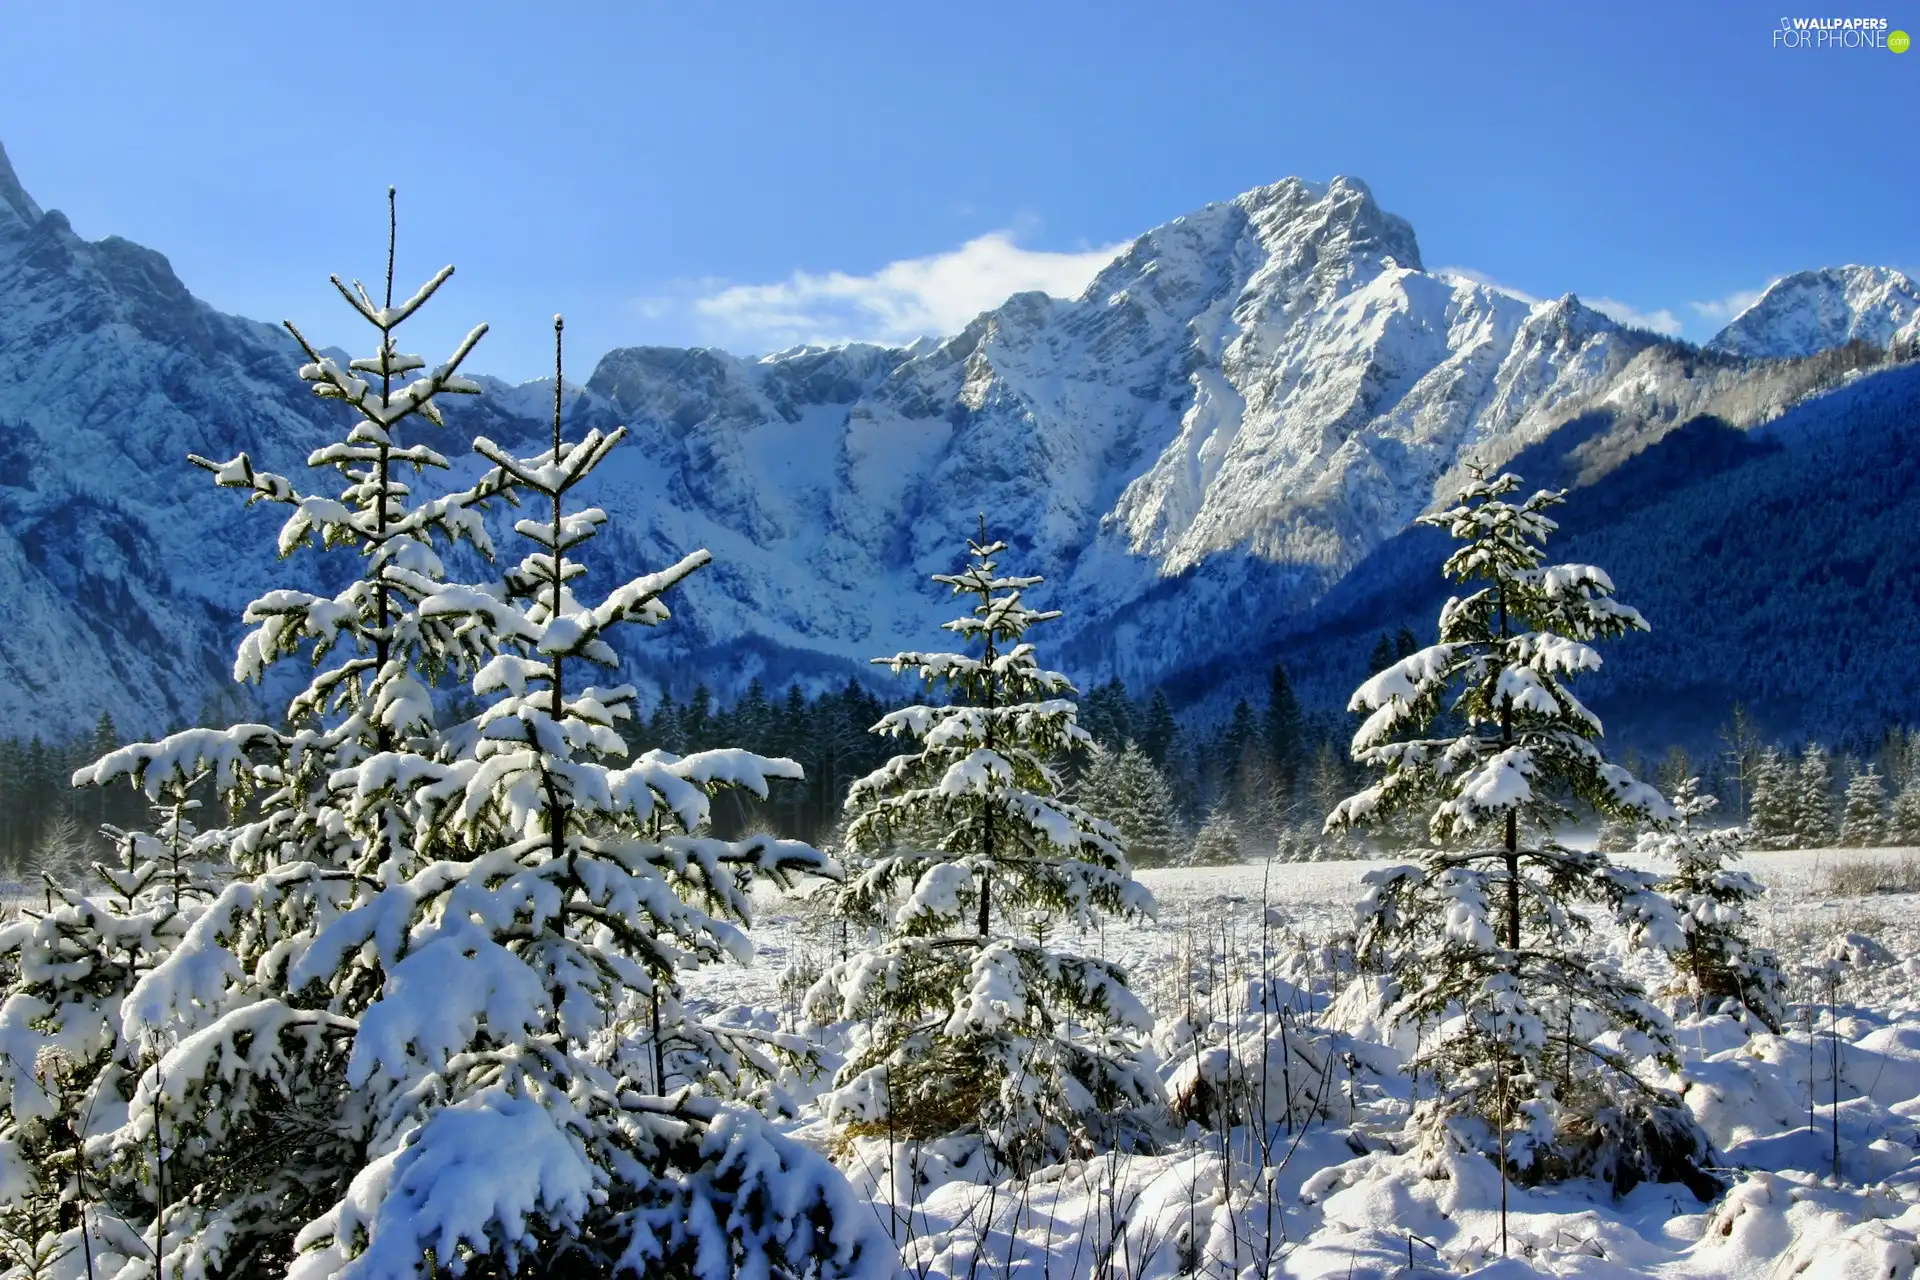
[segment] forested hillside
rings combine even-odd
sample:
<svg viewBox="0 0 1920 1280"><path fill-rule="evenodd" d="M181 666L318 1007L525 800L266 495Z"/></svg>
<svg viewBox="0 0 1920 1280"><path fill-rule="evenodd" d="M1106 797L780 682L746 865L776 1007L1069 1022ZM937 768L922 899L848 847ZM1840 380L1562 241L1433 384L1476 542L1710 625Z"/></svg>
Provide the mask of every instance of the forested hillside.
<svg viewBox="0 0 1920 1280"><path fill-rule="evenodd" d="M1675 741L1705 750L1735 701L1744 700L1766 730L1790 740L1872 740L1886 729L1920 720L1920 676L1908 657L1920 617L1920 365L1909 362L1868 372L1752 431L1739 431L1712 417L1695 418L1574 493L1559 544L1568 559L1605 565L1648 618L1653 631L1592 681L1591 701L1606 719L1610 738L1656 751ZM1194 669L1169 683L1177 705L1213 710L1255 687L1266 664L1284 660L1309 706L1335 705L1362 674L1373 636L1403 626L1426 627L1446 588L1430 575L1441 535L1418 527L1398 535L1361 563L1300 626L1249 645L1248 662L1223 694L1215 669ZM1547 486L1577 481L1583 445L1605 432L1604 414L1578 418L1506 464L1532 484Z"/></svg>

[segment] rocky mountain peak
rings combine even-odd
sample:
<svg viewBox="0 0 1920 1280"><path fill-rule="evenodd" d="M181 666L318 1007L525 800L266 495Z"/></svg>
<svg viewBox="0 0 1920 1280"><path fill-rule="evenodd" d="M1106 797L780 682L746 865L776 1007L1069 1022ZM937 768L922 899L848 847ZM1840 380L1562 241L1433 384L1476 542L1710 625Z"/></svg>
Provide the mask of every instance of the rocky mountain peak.
<svg viewBox="0 0 1920 1280"><path fill-rule="evenodd" d="M42 211L22 186L10 162L3 145L0 145L0 235L23 232L32 227L42 216Z"/></svg>
<svg viewBox="0 0 1920 1280"><path fill-rule="evenodd" d="M1406 220L1382 210L1364 180L1340 175L1325 184L1294 177L1251 190L1231 202L1245 211L1262 244L1274 255L1302 263L1337 265L1366 261L1376 265L1418 270L1423 266L1414 230Z"/></svg>
<svg viewBox="0 0 1920 1280"><path fill-rule="evenodd" d="M1885 349L1897 339L1908 341L1920 334L1920 287L1904 273L1887 267L1848 265L1797 272L1773 282L1756 302L1740 313L1707 345L1709 349L1752 358L1803 357L1857 339Z"/></svg>

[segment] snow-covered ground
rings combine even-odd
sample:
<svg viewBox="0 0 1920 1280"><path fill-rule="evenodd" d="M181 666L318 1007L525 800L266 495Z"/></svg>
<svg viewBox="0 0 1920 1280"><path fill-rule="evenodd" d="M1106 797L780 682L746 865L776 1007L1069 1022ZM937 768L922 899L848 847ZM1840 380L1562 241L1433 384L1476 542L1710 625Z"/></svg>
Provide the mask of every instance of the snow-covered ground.
<svg viewBox="0 0 1920 1280"><path fill-rule="evenodd" d="M1507 1260L1501 1261L1499 1175L1481 1158L1422 1155L1400 1133L1411 1102L1397 1053L1368 1016L1372 986L1346 972L1331 941L1349 924L1364 873L1386 863L1353 862L1142 871L1161 904L1157 922L1110 926L1079 945L1125 964L1162 1024L1157 1039L1174 1086L1193 1080L1194 1044L1258 1063L1262 1043L1247 995L1266 973L1279 980L1294 1009L1294 1095L1308 1100L1297 1125L1275 1124L1268 1149L1245 1127L1222 1139L1194 1122L1180 1143L1152 1154L1092 1158L1018 1179L984 1176L967 1149L900 1146L889 1180L885 1144L860 1145L844 1162L900 1242L907 1273L920 1279L1116 1280L1159 1275L1354 1277L1463 1274L1604 1277L1912 1277L1920 1256L1920 894L1827 895L1834 867L1862 861L1901 867L1920 850L1756 852L1745 863L1771 890L1756 908L1758 941L1775 948L1795 981L1795 1019L1783 1035L1752 1035L1725 1018L1680 1020L1677 1034L1689 1104L1720 1151L1729 1191L1708 1205L1679 1185L1641 1185L1619 1200L1598 1183L1508 1189ZM702 971L690 987L711 1009L794 1027L807 974L842 944L818 906L768 895L755 929L757 964ZM1605 928L1595 938L1651 986L1665 977L1659 957L1627 953ZM804 1105L794 1130L824 1143L826 1136ZM1194 1028L1181 1075L1180 1028ZM1851 935L1844 963L1826 963ZM822 1032L828 1064L835 1037Z"/></svg>
<svg viewBox="0 0 1920 1280"><path fill-rule="evenodd" d="M1171 1061L1181 1023L1243 1061L1261 1053L1244 994L1266 969L1290 995L1303 1116L1290 1130L1280 1122L1263 1160L1257 1136L1235 1129L1223 1159L1220 1135L1192 1123L1182 1141L1152 1154L1095 1157L1019 1179L984 1176L972 1150L901 1145L889 1180L884 1144L862 1144L842 1161L901 1245L905 1275L918 1280L1113 1280L1193 1274L1214 1277L1562 1276L1846 1280L1920 1275L1920 893L1828 894L1834 868L1863 861L1904 868L1920 849L1754 852L1744 862L1771 890L1755 907L1758 941L1775 948L1795 981L1794 1019L1784 1035L1752 1035L1725 1019L1681 1019L1677 1029L1689 1104L1721 1152L1728 1192L1706 1205L1680 1185L1641 1185L1619 1200L1592 1182L1508 1191L1508 1257L1501 1261L1498 1174L1483 1158L1422 1156L1400 1136L1411 1099L1394 1051L1367 1016L1371 987L1345 971L1329 942L1348 925L1364 874L1385 862L1341 862L1141 871L1161 904L1157 922L1112 925L1079 945L1125 964L1162 1025L1156 1042ZM795 1028L806 977L842 945L820 902L762 893L753 966L713 966L692 976L688 992L711 1013ZM809 1101L818 1085L792 1081L798 1136L828 1145ZM1652 986L1665 974L1659 958L1635 953L1622 961ZM1817 974L1851 936L1835 989ZM830 1069L837 1038L818 1031ZM1596 944L1620 946L1604 928Z"/></svg>

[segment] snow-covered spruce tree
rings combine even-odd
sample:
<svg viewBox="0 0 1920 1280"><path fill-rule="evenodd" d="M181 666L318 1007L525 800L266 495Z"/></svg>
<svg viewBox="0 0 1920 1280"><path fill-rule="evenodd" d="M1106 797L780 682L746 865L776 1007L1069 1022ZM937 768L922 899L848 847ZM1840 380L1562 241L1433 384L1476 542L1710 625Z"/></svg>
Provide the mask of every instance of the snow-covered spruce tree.
<svg viewBox="0 0 1920 1280"><path fill-rule="evenodd" d="M1359 686L1349 707L1368 716L1353 738L1353 757L1381 775L1329 814L1329 829L1368 824L1410 807L1425 812L1432 846L1420 863L1371 873L1361 911L1361 948L1388 966L1399 989L1394 1015L1429 1029L1409 1070L1430 1080L1415 1116L1428 1141L1501 1155L1514 1176L1530 1181L1590 1173L1610 1179L1617 1191L1645 1178L1702 1180L1707 1141L1678 1099L1640 1077L1639 1059L1648 1054L1674 1066L1668 1021L1636 983L1595 952L1582 906L1609 909L1633 933L1662 946L1680 942L1674 910L1647 875L1615 868L1602 853L1567 849L1554 836L1582 800L1604 815L1670 821L1673 812L1656 791L1605 759L1597 745L1601 724L1568 689L1568 677L1601 665L1588 642L1646 628L1638 612L1616 601L1608 575L1591 565L1545 565L1543 543L1558 525L1547 515L1565 496L1545 490L1517 504L1506 499L1521 483L1508 475L1473 478L1450 509L1420 518L1461 540L1443 572L1478 589L1448 601L1439 616L1439 642L1395 663Z"/></svg>
<svg viewBox="0 0 1920 1280"><path fill-rule="evenodd" d="M77 1238L82 1216L103 1194L84 1140L125 1113L134 1065L117 1033L120 1005L140 978L176 946L210 891L197 866L199 838L188 815L197 803L188 796L198 779L161 781L157 776L154 832L107 830L117 845L115 862L94 867L112 892L92 895L61 888L59 903L0 928L0 965L8 977L0 1018L0 1212L9 1218L4 1235L18 1235L13 1219L37 1222L61 1239L41 1250L84 1254L91 1243ZM86 1223L97 1237L104 1223L94 1215Z"/></svg>
<svg viewBox="0 0 1920 1280"><path fill-rule="evenodd" d="M1245 860L1244 847L1239 827L1224 801L1210 812L1195 837L1186 859L1187 866L1215 866L1239 864Z"/></svg>
<svg viewBox="0 0 1920 1280"><path fill-rule="evenodd" d="M1768 746L1761 752L1753 770L1749 794L1749 829L1754 846L1766 849L1785 849L1795 847L1795 773L1776 747Z"/></svg>
<svg viewBox="0 0 1920 1280"><path fill-rule="evenodd" d="M562 716L486 714L443 728L429 689L442 676L533 680L545 655L578 638L589 661L610 656L597 632L623 618L658 619L663 577L630 582L582 620L537 622L507 583L480 589L447 582L441 550L459 539L492 553L478 507L520 482L513 469L496 465L471 488L416 503L400 472L446 466L437 451L401 438L417 417L438 423L435 395L478 390L456 372L484 325L434 372L399 350L393 333L452 273L446 268L408 301L392 304L391 241L386 301L334 283L379 334L377 355L343 366L309 348L301 377L357 414L342 440L313 453L309 465L341 473L339 497L309 495L245 457L207 466L221 482L293 508L279 539L284 552L312 542L357 553L361 575L332 596L276 589L251 605L235 676L256 679L272 661L300 656L316 673L289 707L286 730L246 724L122 748L95 766L91 781L181 779L212 768L217 793L254 801L248 819L219 834L236 874L122 1006L122 1037L139 1070L124 1123L90 1148L112 1162L112 1190L144 1232L122 1277L137 1280L159 1262L168 1274L344 1276L496 1275L535 1260L602 1270L683 1272L724 1272L736 1253L725 1236L741 1226L749 1254L778 1255L797 1238L780 1222L743 1220L798 1211L800 1232L834 1228L813 1253L825 1271L847 1258L860 1229L833 1227L798 1178L799 1199L742 1194L743 1218L728 1222L726 1182L774 1175L778 1159L742 1172L737 1161L765 1153L748 1120L699 1098L651 1103L610 1071L607 1014L626 990L644 990L658 961L702 954L676 940L704 936L678 890L699 887L712 852L635 847L633 826L696 821L715 762L643 761L621 776L591 766L627 697L586 687L565 695ZM569 804L598 786L631 818L564 832L569 842L603 834L611 851L596 857L566 843L560 872L552 868L543 802ZM536 494L569 477L579 446L535 469ZM538 761L502 746L515 732L539 735ZM566 515L562 551L599 520ZM709 887L734 894L731 866L721 866ZM582 1083L576 1094L545 1093L561 1080ZM664 794L676 817L655 817Z"/></svg>
<svg viewBox="0 0 1920 1280"><path fill-rule="evenodd" d="M1841 845L1848 847L1876 847L1888 843L1888 815L1884 784L1875 767L1869 766L1864 770L1855 769L1850 777L1844 796L1843 814L1838 838Z"/></svg>
<svg viewBox="0 0 1920 1280"><path fill-rule="evenodd" d="M361 1012L379 995L384 976L378 963L363 962L331 990L292 976L292 967L332 921L379 891L381 869L419 861L407 798L388 789L369 804L355 801L367 773L446 750L429 689L439 676L474 668L497 647L486 628L423 616L420 607L447 585L441 551L460 540L491 553L479 507L506 489L506 477L490 472L471 488L416 502L405 475L447 466L440 454L408 433L440 418L436 396L479 391L457 371L486 329L473 329L445 364L431 371L397 346L396 332L452 275L445 267L410 298L394 303L391 237L384 297L333 279L341 295L378 334L376 354L344 365L318 352L289 324L309 359L299 374L323 398L342 401L354 415L339 439L311 453L307 465L337 485L331 497L257 468L245 452L225 463L191 459L250 500L289 507L277 541L283 556L305 546L352 551L360 573L334 593L278 588L252 602L233 673L238 681L260 680L273 662L297 656L315 668L308 685L289 703L284 730L259 723L193 730L115 750L75 778L101 787L126 778L155 796L209 772L215 795L250 806L247 819L206 837L221 848L234 876L162 962L142 977L119 1011L120 1057L135 1074L123 1125L90 1144L96 1159L109 1162L107 1191L144 1238L127 1252L187 1273L280 1275L291 1262L296 1234L335 1204L364 1160L374 1118L345 1077Z"/></svg>
<svg viewBox="0 0 1920 1280"><path fill-rule="evenodd" d="M1119 753L1097 748L1081 787L1080 806L1115 827L1132 866L1167 866L1177 862L1186 842L1171 787L1166 778L1131 739Z"/></svg>
<svg viewBox="0 0 1920 1280"><path fill-rule="evenodd" d="M1892 843L1909 846L1920 843L1920 774L1910 771L1902 777L1889 811L1889 838Z"/></svg>
<svg viewBox="0 0 1920 1280"><path fill-rule="evenodd" d="M1764 894L1765 888L1749 874L1731 867L1747 838L1740 828L1711 829L1697 824L1717 807L1717 797L1699 792L1699 778L1684 779L1672 801L1679 821L1663 830L1641 835L1638 852L1671 862L1673 870L1658 886L1676 906L1684 945L1667 947L1676 975L1676 992L1699 1012L1749 1013L1777 1034L1784 1020L1785 981L1773 952L1752 945L1746 935L1748 904Z"/></svg>
<svg viewBox="0 0 1920 1280"><path fill-rule="evenodd" d="M209 854L224 854L222 831L201 833L192 817L203 806L193 793L211 789L212 775L207 770L191 778L163 777L154 772L145 779L155 792L150 798L152 830L124 829L109 824L102 827L102 835L113 843L114 862L95 866L96 873L121 901L123 911L130 913L147 903L162 903L177 913L190 913L217 893L217 870L209 864ZM109 757L75 772L75 787L91 785Z"/></svg>
<svg viewBox="0 0 1920 1280"><path fill-rule="evenodd" d="M799 1045L701 1025L681 1004L677 973L691 965L751 957L745 934L753 880L835 870L810 846L763 835L729 842L705 835L714 793L740 786L765 799L770 778L802 778L797 764L724 747L682 757L651 751L629 764L615 723L631 714L634 689L593 683L619 661L607 638L619 624L666 621L661 595L711 559L703 550L586 603L574 591L587 566L574 557L607 519L599 508L568 510L568 498L625 435L624 429L563 438L558 318L552 446L520 459L483 437L473 446L538 511L515 526L535 547L493 590L444 589L422 605L423 616L492 632L503 644L472 680L474 694L495 699L434 758L395 753L360 773L350 814L392 793L409 801L418 856L374 869L380 891L328 926L292 965L290 986L349 987L369 964L386 975L378 995L361 1010L345 1083L364 1094L371 1123L365 1163L337 1205L302 1231L292 1278L411 1275L426 1257L469 1276L544 1273L650 1276L890 1276L891 1245L825 1157L773 1132L753 1110L723 1102L749 1069L772 1075L772 1051Z"/></svg>
<svg viewBox="0 0 1920 1280"><path fill-rule="evenodd" d="M851 787L849 841L872 861L840 894L840 911L889 926L882 944L830 968L806 997L809 1015L818 1020L859 1019L865 1023L825 1105L847 1135L912 1138L975 1130L1003 1162L1025 1169L1079 1148L1131 1138L1135 1109L1160 1100L1161 1090L1145 1040L1153 1022L1117 965L1055 949L1068 927L1089 928L1102 915L1151 916L1153 897L1132 879L1118 831L1062 797L1057 761L1090 738L1078 724L1068 679L1038 666L1027 632L1059 614L1027 608L1021 595L1042 579L1002 574L996 561L1006 546L987 539L984 523L964 570L934 578L975 602L968 615L945 624L973 653L904 652L876 662L945 688L949 701L890 712L873 728L913 746ZM1032 912L1048 912L1056 925L1045 947L1022 927Z"/></svg>
<svg viewBox="0 0 1920 1280"><path fill-rule="evenodd" d="M1794 847L1806 849L1825 847L1833 844L1838 834L1834 802L1831 757L1823 746L1810 742L1803 749L1791 792Z"/></svg>
<svg viewBox="0 0 1920 1280"><path fill-rule="evenodd" d="M1616 817L1610 817L1603 820L1596 834L1595 846L1599 851L1610 853L1630 851L1635 847L1640 834L1637 830L1637 823Z"/></svg>

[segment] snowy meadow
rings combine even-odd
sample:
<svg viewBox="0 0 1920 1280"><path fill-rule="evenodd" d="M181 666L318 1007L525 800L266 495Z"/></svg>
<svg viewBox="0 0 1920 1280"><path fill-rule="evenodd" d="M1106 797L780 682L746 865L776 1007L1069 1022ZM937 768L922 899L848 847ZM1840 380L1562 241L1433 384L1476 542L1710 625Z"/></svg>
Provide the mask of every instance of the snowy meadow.
<svg viewBox="0 0 1920 1280"><path fill-rule="evenodd" d="M1409 1093L1394 1069L1399 1054L1371 1017L1371 991L1342 956L1365 875L1389 862L1340 861L1140 871L1158 901L1158 919L1114 925L1074 941L1124 965L1156 1016L1158 1043L1193 1026L1215 1062L1274 1073L1282 1051L1277 1018L1263 1036L1251 987L1269 979L1286 991L1288 1038L1330 1038L1339 1053L1298 1059L1311 1100L1266 1152L1243 1125L1225 1135L1196 1118L1166 1151L1079 1158L1020 1177L988 1167L967 1144L862 1142L843 1155L862 1209L900 1245L902 1277L1067 1279L1178 1276L1372 1277L1433 1275L1904 1278L1920 1265L1920 849L1753 851L1744 865L1767 885L1756 932L1799 977L1798 1003L1785 1034L1748 1036L1723 1017L1680 1019L1676 1039L1690 1087L1685 1097L1719 1145L1730 1192L1708 1205L1679 1185L1643 1185L1622 1198L1592 1181L1509 1193L1507 1257L1516 1265L1484 1270L1500 1259L1500 1183L1492 1166L1461 1158L1440 1168L1400 1149ZM846 1028L813 1026L800 1011L804 989L843 944L815 884L756 894L751 958L689 973L687 1003L714 1020L800 1032L820 1048L820 1062L783 1080L793 1108L781 1127L825 1151L835 1146L816 1103L844 1045ZM1666 976L1658 954L1627 949L1601 925L1622 959L1652 985ZM23 885L0 889L9 912L33 904ZM1167 1083L1192 1080L1190 1053ZM52 1274L85 1275L74 1257Z"/></svg>
<svg viewBox="0 0 1920 1280"><path fill-rule="evenodd" d="M1399 1071L1406 1050L1377 1021L1376 987L1350 967L1353 908L1376 861L1322 862L1140 871L1160 904L1157 920L1111 925L1074 943L1124 964L1154 1014L1164 1077L1175 1100L1200 1077L1246 1089L1264 1071L1272 1105L1289 1089L1300 1099L1293 1117L1267 1117L1276 1132L1264 1151L1253 1126L1195 1114L1176 1143L1154 1154L1090 1155L1017 1177L987 1168L965 1144L860 1142L844 1159L864 1201L901 1247L903 1274L924 1278L1201 1276L1368 1277L1443 1275L1869 1278L1913 1276L1920 1254L1920 891L1913 849L1753 851L1743 863L1769 890L1754 912L1757 940L1775 949L1795 982L1793 1016L1781 1035L1748 1032L1726 1017L1680 1017L1675 1028L1688 1105L1714 1140L1728 1192L1707 1204L1679 1184L1642 1184L1621 1197L1592 1179L1539 1188L1508 1187L1507 1266L1484 1270L1501 1259L1501 1183L1491 1163L1424 1157L1404 1139L1410 1091ZM841 943L829 919L803 897L761 896L751 965L708 967L688 981L689 995L717 1018L775 1024L816 1037L830 1070L845 1029L808 1025L796 994ZM790 1131L825 1148L833 1139L811 1104L826 1074L788 1081L799 1110ZM1651 988L1671 977L1659 953L1631 948L1602 921L1598 939ZM1264 981L1283 994L1285 1041L1278 1007L1262 1027L1258 991ZM1652 860L1623 855L1618 861L1658 871ZM1279 1079L1286 1053L1299 1080Z"/></svg>

